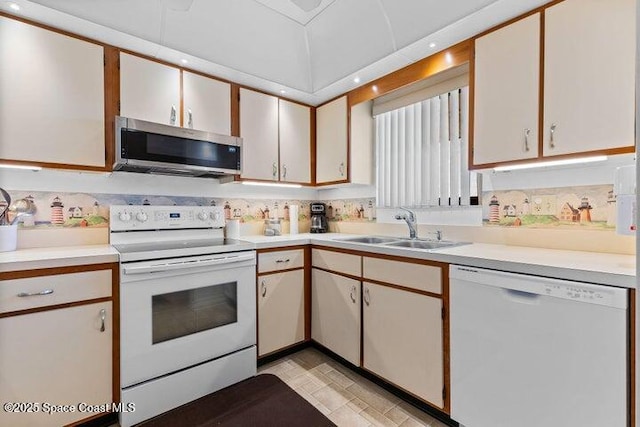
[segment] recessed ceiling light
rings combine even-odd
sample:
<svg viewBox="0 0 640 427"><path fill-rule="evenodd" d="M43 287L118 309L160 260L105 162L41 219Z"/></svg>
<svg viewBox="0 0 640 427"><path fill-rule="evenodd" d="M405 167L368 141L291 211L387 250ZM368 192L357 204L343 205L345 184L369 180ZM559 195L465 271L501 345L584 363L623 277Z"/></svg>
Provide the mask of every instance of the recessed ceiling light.
<svg viewBox="0 0 640 427"><path fill-rule="evenodd" d="M20 10L20 6L18 4L14 3L9 3L9 8L15 11L19 11Z"/></svg>
<svg viewBox="0 0 640 427"><path fill-rule="evenodd" d="M429 45L430 48L434 48L436 47L436 43L435 42L431 42Z"/></svg>
<svg viewBox="0 0 640 427"><path fill-rule="evenodd" d="M355 83L360 83L360 78L356 76L353 80Z"/></svg>
<svg viewBox="0 0 640 427"><path fill-rule="evenodd" d="M282 89L280 91L281 94L286 94L286 90Z"/></svg>
<svg viewBox="0 0 640 427"><path fill-rule="evenodd" d="M181 59L181 63L183 64L187 64L188 62L189 61L185 59Z"/></svg>

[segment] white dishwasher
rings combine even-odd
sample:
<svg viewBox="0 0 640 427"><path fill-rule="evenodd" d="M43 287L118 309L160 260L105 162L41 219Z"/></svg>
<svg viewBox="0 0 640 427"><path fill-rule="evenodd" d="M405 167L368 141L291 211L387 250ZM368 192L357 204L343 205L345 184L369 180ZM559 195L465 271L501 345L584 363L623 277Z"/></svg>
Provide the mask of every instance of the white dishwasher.
<svg viewBox="0 0 640 427"><path fill-rule="evenodd" d="M450 269L450 337L451 417L466 427L623 427L627 426L628 321L627 317L628 293L626 289L453 265Z"/></svg>

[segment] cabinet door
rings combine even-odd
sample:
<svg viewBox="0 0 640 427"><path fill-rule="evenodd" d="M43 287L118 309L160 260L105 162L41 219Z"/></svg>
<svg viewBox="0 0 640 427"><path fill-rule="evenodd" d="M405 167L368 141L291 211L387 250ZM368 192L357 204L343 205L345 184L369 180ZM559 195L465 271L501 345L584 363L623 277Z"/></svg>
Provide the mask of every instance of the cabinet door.
<svg viewBox="0 0 640 427"><path fill-rule="evenodd" d="M310 142L310 108L299 104L280 99L279 102L279 142L280 164L280 181L300 183L310 183L311 179Z"/></svg>
<svg viewBox="0 0 640 427"><path fill-rule="evenodd" d="M179 126L180 90L180 69L124 53L120 53L120 91L121 101L120 116L129 117L159 123Z"/></svg>
<svg viewBox="0 0 640 427"><path fill-rule="evenodd" d="M76 405L81 402L96 405L112 402L112 323L113 315L111 301L10 317L0 319L0 370L2 377L0 384L0 401L5 402L46 402L58 405ZM42 426L65 425L96 414L83 412L47 414L41 413L8 413L3 410L0 414L0 426ZM106 310L105 331L101 332L101 310Z"/></svg>
<svg viewBox="0 0 640 427"><path fill-rule="evenodd" d="M442 303L440 299L365 282L363 286L363 367L440 408L444 406L443 397L443 364Z"/></svg>
<svg viewBox="0 0 640 427"><path fill-rule="evenodd" d="M347 97L344 96L317 108L316 113L316 125L317 129L316 150L316 179L317 183L326 183L340 181L345 181L348 179L347 168Z"/></svg>
<svg viewBox="0 0 640 427"><path fill-rule="evenodd" d="M350 110L350 137L349 141L351 154L350 161L350 183L357 184L370 185L374 184L374 170L375 166L374 153L374 122L372 114L373 101L368 101L352 106Z"/></svg>
<svg viewBox="0 0 640 427"><path fill-rule="evenodd" d="M360 366L360 282L352 279L313 268L312 273L312 338L356 366Z"/></svg>
<svg viewBox="0 0 640 427"><path fill-rule="evenodd" d="M258 355L261 356L300 342L304 340L304 269L282 273L258 276Z"/></svg>
<svg viewBox="0 0 640 427"><path fill-rule="evenodd" d="M227 135L231 134L231 84L189 72L184 71L182 76L183 82L183 126L189 128Z"/></svg>
<svg viewBox="0 0 640 427"><path fill-rule="evenodd" d="M104 80L104 52L101 46L56 33L8 18L0 17L0 93L2 97L0 104L0 159L29 161L100 167L105 167Z"/></svg>
<svg viewBox="0 0 640 427"><path fill-rule="evenodd" d="M278 98L261 93L240 88L240 135L243 139L242 158L242 178L268 180L277 181L279 176L278 142Z"/></svg>
<svg viewBox="0 0 640 427"><path fill-rule="evenodd" d="M545 48L543 152L546 156L634 146L635 46L635 12L636 2L632 0L566 0L545 10Z"/></svg>
<svg viewBox="0 0 640 427"><path fill-rule="evenodd" d="M538 157L538 142L540 43L540 13L532 15L477 39L475 44L473 119L473 165L480 165Z"/></svg>

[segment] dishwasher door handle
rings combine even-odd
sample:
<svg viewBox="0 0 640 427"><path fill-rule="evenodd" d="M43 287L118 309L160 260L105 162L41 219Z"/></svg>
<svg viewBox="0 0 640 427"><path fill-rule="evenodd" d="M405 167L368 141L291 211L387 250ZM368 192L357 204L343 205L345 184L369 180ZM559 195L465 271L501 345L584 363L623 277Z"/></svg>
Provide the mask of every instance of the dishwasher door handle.
<svg viewBox="0 0 640 427"><path fill-rule="evenodd" d="M539 304L539 299L542 295L525 291L503 288L502 290L508 299L514 302L519 303L533 305Z"/></svg>

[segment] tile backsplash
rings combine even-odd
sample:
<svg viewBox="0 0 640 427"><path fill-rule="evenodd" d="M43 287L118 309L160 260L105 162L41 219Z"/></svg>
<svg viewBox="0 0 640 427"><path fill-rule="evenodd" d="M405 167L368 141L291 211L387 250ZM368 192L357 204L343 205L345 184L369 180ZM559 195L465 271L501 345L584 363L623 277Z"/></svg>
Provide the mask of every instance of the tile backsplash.
<svg viewBox="0 0 640 427"><path fill-rule="evenodd" d="M596 185L556 188L517 190L484 192L482 197L483 211L483 224L488 226L509 227L589 229L596 230L615 230L616 214L616 202L612 185Z"/></svg>
<svg viewBox="0 0 640 427"><path fill-rule="evenodd" d="M13 200L24 198L30 199L37 209L35 216L26 218L20 228L74 228L78 227L95 228L109 228L109 205L161 205L222 206L226 219L238 219L243 223L260 223L267 218L278 218L289 222L289 205L299 205L298 221L305 221L310 219L309 200L289 200L200 197L92 193L78 193L27 191L8 191ZM375 220L375 199L346 199L326 201L328 209L328 216L331 221L367 222ZM259 226L252 229L259 230Z"/></svg>

